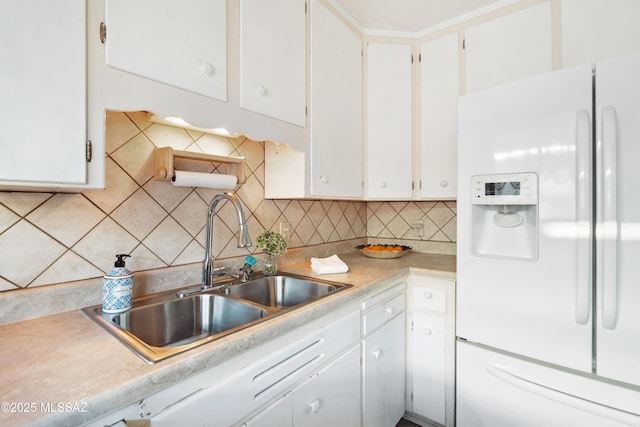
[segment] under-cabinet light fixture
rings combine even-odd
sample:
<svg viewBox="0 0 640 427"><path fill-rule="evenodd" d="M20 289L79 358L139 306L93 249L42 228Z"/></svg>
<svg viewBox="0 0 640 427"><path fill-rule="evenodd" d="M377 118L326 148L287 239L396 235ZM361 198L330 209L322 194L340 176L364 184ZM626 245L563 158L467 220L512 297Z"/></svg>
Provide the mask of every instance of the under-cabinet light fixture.
<svg viewBox="0 0 640 427"><path fill-rule="evenodd" d="M192 125L182 118L174 116L167 116L163 118L151 113L148 113L148 120L153 122L187 129L230 138L238 138L244 136L238 132L232 133L224 128L203 128Z"/></svg>

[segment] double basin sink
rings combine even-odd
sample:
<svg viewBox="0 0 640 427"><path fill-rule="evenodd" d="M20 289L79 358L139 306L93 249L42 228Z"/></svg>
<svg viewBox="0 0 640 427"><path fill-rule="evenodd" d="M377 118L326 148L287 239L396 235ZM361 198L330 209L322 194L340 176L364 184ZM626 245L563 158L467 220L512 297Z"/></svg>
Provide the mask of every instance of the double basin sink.
<svg viewBox="0 0 640 427"><path fill-rule="evenodd" d="M131 310L116 314L103 313L100 306L88 307L82 311L112 334L148 363L153 363L239 331L328 296L349 288L349 285L290 275L279 275L262 277L248 282L218 286L211 289L180 297L174 291L153 295L142 300L136 300Z"/></svg>

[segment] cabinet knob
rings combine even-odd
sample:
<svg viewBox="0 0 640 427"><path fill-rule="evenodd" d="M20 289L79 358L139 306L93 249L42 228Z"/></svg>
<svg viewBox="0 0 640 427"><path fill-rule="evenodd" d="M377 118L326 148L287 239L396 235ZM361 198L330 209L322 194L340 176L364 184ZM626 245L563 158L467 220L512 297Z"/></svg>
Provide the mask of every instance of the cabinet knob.
<svg viewBox="0 0 640 427"><path fill-rule="evenodd" d="M211 75L213 75L215 70L212 64L208 62L206 62L205 64L204 62L203 69L204 73Z"/></svg>
<svg viewBox="0 0 640 427"><path fill-rule="evenodd" d="M261 85L260 85L257 90L257 94L261 96L265 96L267 93L267 88L265 86Z"/></svg>
<svg viewBox="0 0 640 427"><path fill-rule="evenodd" d="M440 182L440 186L442 187L446 187L448 186L448 182L445 180L441 180Z"/></svg>
<svg viewBox="0 0 640 427"><path fill-rule="evenodd" d="M309 403L309 409L312 411L310 412L316 413L320 410L321 404L320 400L318 399L314 400Z"/></svg>
<svg viewBox="0 0 640 427"><path fill-rule="evenodd" d="M320 176L320 181L323 183L328 183L329 181L328 177L326 176Z"/></svg>
<svg viewBox="0 0 640 427"><path fill-rule="evenodd" d="M382 351L379 349L377 349L373 351L372 354L375 359L380 359L380 358L382 355Z"/></svg>
<svg viewBox="0 0 640 427"><path fill-rule="evenodd" d="M430 335L432 334L432 330L429 328L425 328L423 332L426 335Z"/></svg>
<svg viewBox="0 0 640 427"><path fill-rule="evenodd" d="M427 291L424 292L424 297L427 299L432 299L433 295L431 292Z"/></svg>
<svg viewBox="0 0 640 427"><path fill-rule="evenodd" d="M386 307L385 309L385 313L389 315L392 315L394 312L394 308L392 307Z"/></svg>
<svg viewBox="0 0 640 427"><path fill-rule="evenodd" d="M379 184L380 187L382 188L386 188L387 186L387 182L385 181L381 181Z"/></svg>

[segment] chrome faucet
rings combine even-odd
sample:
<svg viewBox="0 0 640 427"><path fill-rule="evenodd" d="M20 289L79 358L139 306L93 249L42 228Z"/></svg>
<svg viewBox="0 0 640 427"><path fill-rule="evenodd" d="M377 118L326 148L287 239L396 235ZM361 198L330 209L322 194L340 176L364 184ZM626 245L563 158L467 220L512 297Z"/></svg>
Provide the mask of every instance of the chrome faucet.
<svg viewBox="0 0 640 427"><path fill-rule="evenodd" d="M239 248L251 247L252 243L249 235L244 212L240 201L234 193L220 193L215 196L209 204L206 223L206 233L205 256L202 269L202 280L201 289L204 290L213 286L214 276L221 276L225 274L224 268L214 268L214 258L211 252L213 244L213 219L217 205L220 201L225 199L231 201L236 211L239 225L238 241L237 246Z"/></svg>

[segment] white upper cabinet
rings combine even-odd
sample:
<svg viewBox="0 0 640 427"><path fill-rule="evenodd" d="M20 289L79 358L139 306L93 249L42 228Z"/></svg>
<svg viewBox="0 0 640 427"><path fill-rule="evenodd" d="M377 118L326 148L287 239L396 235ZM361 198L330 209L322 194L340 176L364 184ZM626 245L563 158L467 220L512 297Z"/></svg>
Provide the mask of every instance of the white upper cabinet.
<svg viewBox="0 0 640 427"><path fill-rule="evenodd" d="M531 76L551 71L552 65L551 2L545 2L469 28L465 33L466 94L500 84L518 80Z"/></svg>
<svg viewBox="0 0 640 427"><path fill-rule="evenodd" d="M456 154L457 138L457 101L459 94L459 67L458 32L424 43L420 46L421 118L420 163L421 172L420 181L420 197L426 199L455 199L457 190L456 180L457 160Z"/></svg>
<svg viewBox="0 0 640 427"><path fill-rule="evenodd" d="M311 195L359 198L363 196L362 175L362 53L362 44L360 36L354 32L317 0L312 0L311 7L311 102L310 114L311 136Z"/></svg>
<svg viewBox="0 0 640 427"><path fill-rule="evenodd" d="M241 0L240 20L241 62L241 107L245 109L303 127L306 123L306 2L299 0Z"/></svg>
<svg viewBox="0 0 640 427"><path fill-rule="evenodd" d="M171 0L106 0L105 18L107 26L106 61L109 66L182 89L223 101L227 100L227 27L226 0L184 0L179 4Z"/></svg>
<svg viewBox="0 0 640 427"><path fill-rule="evenodd" d="M367 199L410 199L412 195L412 73L411 45L403 44L379 43L369 42L367 50L367 119L367 149Z"/></svg>
<svg viewBox="0 0 640 427"><path fill-rule="evenodd" d="M3 57L0 78L0 121L2 128L0 135L0 180L9 181L78 184L85 184L87 163L85 157L87 101L86 55L86 9L84 0L67 0L54 2L31 0L27 1L4 1L0 3L0 51Z"/></svg>
<svg viewBox="0 0 640 427"><path fill-rule="evenodd" d="M265 198L296 198L323 197L360 199L363 194L362 77L362 44L360 35L319 1L312 0L309 13L310 53L309 70L310 104L306 138L299 139L305 144L301 149L267 141L265 145Z"/></svg>
<svg viewBox="0 0 640 427"><path fill-rule="evenodd" d="M0 51L2 55L2 69L0 79L0 189L29 189L33 187L87 187L86 143L87 139L87 83L86 8L85 0L60 0L53 2L45 0L0 1Z"/></svg>
<svg viewBox="0 0 640 427"><path fill-rule="evenodd" d="M601 60L625 55L640 52L640 27L637 20L640 15L640 3L636 0L561 0L561 23L562 59L563 67L569 67L589 63L594 63Z"/></svg>

